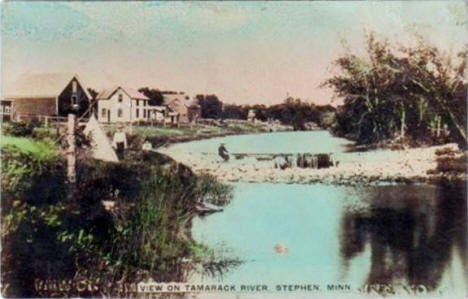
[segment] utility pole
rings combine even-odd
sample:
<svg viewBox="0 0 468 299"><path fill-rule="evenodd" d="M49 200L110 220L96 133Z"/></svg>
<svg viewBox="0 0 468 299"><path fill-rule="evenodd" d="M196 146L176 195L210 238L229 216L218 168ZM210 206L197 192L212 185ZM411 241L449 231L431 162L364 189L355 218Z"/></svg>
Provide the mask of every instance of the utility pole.
<svg viewBox="0 0 468 299"><path fill-rule="evenodd" d="M75 136L76 120L76 115L72 113L68 113L67 134L67 139L68 147L66 152L67 160L67 177L70 184L74 189L76 181L76 140Z"/></svg>

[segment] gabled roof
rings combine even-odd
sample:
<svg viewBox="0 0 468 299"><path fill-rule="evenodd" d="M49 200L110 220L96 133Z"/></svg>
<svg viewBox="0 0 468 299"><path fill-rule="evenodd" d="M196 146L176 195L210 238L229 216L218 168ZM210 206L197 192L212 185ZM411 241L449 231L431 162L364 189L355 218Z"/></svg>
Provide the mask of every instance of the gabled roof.
<svg viewBox="0 0 468 299"><path fill-rule="evenodd" d="M112 95L120 89L127 94L130 98L135 99L148 100L150 99L138 91L134 89L130 88L124 88L119 86L115 86L115 87L103 90L97 95L97 100L109 99L113 96Z"/></svg>
<svg viewBox="0 0 468 299"><path fill-rule="evenodd" d="M199 105L198 100L190 97L186 94L182 94L178 93L180 94L165 94L163 95L164 99L163 104L168 106L177 105L177 101L178 102L186 107L199 107ZM189 97L188 99L186 98Z"/></svg>
<svg viewBox="0 0 468 299"><path fill-rule="evenodd" d="M163 105L170 105L175 104L178 100L180 103L184 103L186 95L184 94L163 94Z"/></svg>
<svg viewBox="0 0 468 299"><path fill-rule="evenodd" d="M96 97L96 99L109 99L112 95L118 88L119 87L112 87L114 88L105 89L100 91Z"/></svg>
<svg viewBox="0 0 468 299"><path fill-rule="evenodd" d="M43 73L41 74L23 74L17 79L10 90L7 90L5 98L9 99L24 98L54 98L60 95L70 82L75 78L79 82L89 100L92 98L87 89L76 74L50 73Z"/></svg>
<svg viewBox="0 0 468 299"><path fill-rule="evenodd" d="M133 99L140 99L149 100L149 98L143 94L138 91L138 90L130 88L125 88L125 90L129 96Z"/></svg>

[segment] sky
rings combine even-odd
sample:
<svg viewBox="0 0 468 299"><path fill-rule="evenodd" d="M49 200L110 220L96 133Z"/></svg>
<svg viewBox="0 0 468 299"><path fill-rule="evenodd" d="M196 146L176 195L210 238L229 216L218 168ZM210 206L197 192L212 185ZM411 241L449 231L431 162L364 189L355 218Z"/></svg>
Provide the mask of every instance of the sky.
<svg viewBox="0 0 468 299"><path fill-rule="evenodd" d="M98 90L114 86L137 88L146 86L163 90L184 91L189 94L216 94L224 103L250 104L259 103L268 105L282 102L288 95L318 104L340 104L330 89L320 87L321 83L336 72L333 61L344 53L343 39L352 51L363 54L365 32L375 31L377 36L404 44L413 42L415 34L422 36L427 42L453 54L465 45L467 40L466 21L467 7L464 1L323 1L305 2L11 2L3 3L1 36L2 60L2 88L5 95L20 75L26 73L77 73L88 87Z"/></svg>

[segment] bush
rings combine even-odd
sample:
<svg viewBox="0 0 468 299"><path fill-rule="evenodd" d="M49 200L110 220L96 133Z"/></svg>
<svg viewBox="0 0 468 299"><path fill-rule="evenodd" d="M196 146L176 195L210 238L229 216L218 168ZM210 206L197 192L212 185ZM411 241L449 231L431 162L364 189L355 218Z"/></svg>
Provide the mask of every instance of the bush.
<svg viewBox="0 0 468 299"><path fill-rule="evenodd" d="M17 122L15 121L11 122L6 126L4 126L3 131L5 135L20 136L18 137L30 136L32 135L35 128L40 126L42 124L37 120L32 119L25 122Z"/></svg>
<svg viewBox="0 0 468 299"><path fill-rule="evenodd" d="M33 129L33 131L32 136L36 139L51 139L53 140L57 138L58 136L56 129L52 128L42 127L37 127Z"/></svg>
<svg viewBox="0 0 468 299"><path fill-rule="evenodd" d="M66 274L73 266L73 261L63 244L58 243L55 239L56 231L59 224L59 215L65 208L64 203L66 191L66 180L60 159L49 144L30 140L23 137L4 137L2 149L2 198L1 202L2 212L2 269L3 295L20 297L35 296L34 279L42 276L57 277L57 275Z"/></svg>

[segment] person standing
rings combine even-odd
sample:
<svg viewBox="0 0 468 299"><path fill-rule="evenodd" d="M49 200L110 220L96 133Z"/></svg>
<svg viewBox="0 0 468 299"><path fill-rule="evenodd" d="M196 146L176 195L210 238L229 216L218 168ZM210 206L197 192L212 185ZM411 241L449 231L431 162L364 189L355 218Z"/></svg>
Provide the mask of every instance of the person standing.
<svg viewBox="0 0 468 299"><path fill-rule="evenodd" d="M124 158L124 154L125 150L127 147L127 140L125 132L123 130L123 126L118 126L118 131L114 134L112 143L113 147L116 151L116 153L119 159L120 160Z"/></svg>

